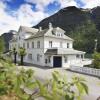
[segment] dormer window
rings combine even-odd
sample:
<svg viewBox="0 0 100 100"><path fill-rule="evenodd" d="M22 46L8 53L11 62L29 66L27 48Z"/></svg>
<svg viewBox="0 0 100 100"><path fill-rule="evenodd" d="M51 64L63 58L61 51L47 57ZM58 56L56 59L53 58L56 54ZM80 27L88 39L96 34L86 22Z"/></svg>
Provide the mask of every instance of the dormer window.
<svg viewBox="0 0 100 100"><path fill-rule="evenodd" d="M69 43L67 43L67 48L69 48Z"/></svg>
<svg viewBox="0 0 100 100"><path fill-rule="evenodd" d="M37 48L40 48L40 41L38 41L37 44Z"/></svg>
<svg viewBox="0 0 100 100"><path fill-rule="evenodd" d="M55 35L54 31L52 29L52 35Z"/></svg>

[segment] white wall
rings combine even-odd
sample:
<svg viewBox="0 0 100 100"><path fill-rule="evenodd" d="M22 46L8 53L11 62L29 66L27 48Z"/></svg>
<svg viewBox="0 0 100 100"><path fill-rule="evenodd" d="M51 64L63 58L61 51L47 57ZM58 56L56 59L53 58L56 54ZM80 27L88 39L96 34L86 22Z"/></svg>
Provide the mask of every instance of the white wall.
<svg viewBox="0 0 100 100"><path fill-rule="evenodd" d="M54 47L59 48L61 48L60 46L60 42L62 42L62 48L68 48L67 47L67 43L69 43L69 48L73 48L73 42L68 40L62 39L57 38L59 39L55 38L47 37L44 37L44 48L50 48L49 45L49 41L52 41L52 47L56 48Z"/></svg>
<svg viewBox="0 0 100 100"><path fill-rule="evenodd" d="M44 66L44 47L43 49L44 46L43 37L38 37L40 38L35 38L25 41L26 55L24 60L25 62L39 65ZM41 55L40 60L41 61L37 61L37 54ZM32 54L32 60L28 59L28 54ZM40 41L40 48L37 48L37 42ZM32 48L32 42L34 42L34 48ZM29 44L29 48L27 48L27 41Z"/></svg>

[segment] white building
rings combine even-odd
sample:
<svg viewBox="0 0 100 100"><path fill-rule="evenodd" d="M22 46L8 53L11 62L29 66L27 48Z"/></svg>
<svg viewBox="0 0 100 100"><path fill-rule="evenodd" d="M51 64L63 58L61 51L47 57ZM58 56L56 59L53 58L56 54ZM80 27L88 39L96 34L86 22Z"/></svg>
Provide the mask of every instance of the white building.
<svg viewBox="0 0 100 100"><path fill-rule="evenodd" d="M54 28L53 27L51 23L49 23L48 29L46 29L42 30L41 26L39 29L33 28L31 28L23 26L20 27L18 32L13 38L10 42L9 44L9 48L11 51L14 47L18 51L19 48L22 47L26 49L26 56L24 58L24 62L27 63L39 65L43 66L58 67L70 67L72 65L79 66L77 65L82 66L86 64L89 64L89 62L87 63L82 63L86 60L84 60L84 56L85 52L81 51L80 51L73 49L73 44L74 40L64 34L65 32L64 30L58 27ZM17 61L19 61L19 57L17 54Z"/></svg>

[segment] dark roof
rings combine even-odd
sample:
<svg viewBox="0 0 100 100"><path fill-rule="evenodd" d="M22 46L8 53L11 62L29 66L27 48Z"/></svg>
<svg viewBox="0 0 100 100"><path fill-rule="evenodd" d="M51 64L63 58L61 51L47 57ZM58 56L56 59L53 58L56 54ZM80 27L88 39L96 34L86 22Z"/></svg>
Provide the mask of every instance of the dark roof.
<svg viewBox="0 0 100 100"><path fill-rule="evenodd" d="M76 50L74 49L67 49L59 48L56 48L52 49L48 49L45 54L52 54L50 55L56 54L54 55L61 54L84 54L86 52Z"/></svg>
<svg viewBox="0 0 100 100"><path fill-rule="evenodd" d="M57 52L57 49L47 49L46 53L44 54L55 54L56 56Z"/></svg>
<svg viewBox="0 0 100 100"><path fill-rule="evenodd" d="M45 29L40 31L39 31L35 34L29 37L28 39L30 39L36 37L44 36L44 35L48 30L49 29Z"/></svg>

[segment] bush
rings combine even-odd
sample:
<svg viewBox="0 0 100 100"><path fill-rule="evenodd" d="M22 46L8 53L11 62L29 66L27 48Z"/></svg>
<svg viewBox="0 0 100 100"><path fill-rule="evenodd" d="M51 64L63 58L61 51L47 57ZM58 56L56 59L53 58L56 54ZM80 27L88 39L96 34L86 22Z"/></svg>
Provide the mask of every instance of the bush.
<svg viewBox="0 0 100 100"><path fill-rule="evenodd" d="M72 77L72 80L70 81L69 82L65 76L60 74L58 71L54 71L52 74L52 79L48 80L46 80L43 82L42 82L34 77L34 71L30 69L28 70L23 69L19 69L8 63L6 63L2 62L3 67L0 67L0 100L4 100L4 98L7 98L11 100L34 100L34 99L42 97L43 98L46 100L77 100L81 100L82 95L87 94L88 94L88 88L86 84L85 83L86 81L82 78L80 78L76 76Z"/></svg>
<svg viewBox="0 0 100 100"><path fill-rule="evenodd" d="M100 69L100 53L96 52L93 54L93 63L92 64L94 68Z"/></svg>

